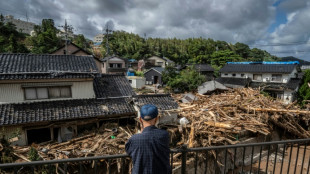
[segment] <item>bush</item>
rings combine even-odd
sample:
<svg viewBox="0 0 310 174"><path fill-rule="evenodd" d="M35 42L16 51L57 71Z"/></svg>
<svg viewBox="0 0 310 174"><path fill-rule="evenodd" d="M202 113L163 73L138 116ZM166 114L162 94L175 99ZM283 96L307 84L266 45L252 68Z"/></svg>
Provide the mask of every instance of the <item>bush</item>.
<svg viewBox="0 0 310 174"><path fill-rule="evenodd" d="M37 161L40 160L40 157L37 150L33 147L32 146L29 152L28 151L28 156L29 160L33 161Z"/></svg>

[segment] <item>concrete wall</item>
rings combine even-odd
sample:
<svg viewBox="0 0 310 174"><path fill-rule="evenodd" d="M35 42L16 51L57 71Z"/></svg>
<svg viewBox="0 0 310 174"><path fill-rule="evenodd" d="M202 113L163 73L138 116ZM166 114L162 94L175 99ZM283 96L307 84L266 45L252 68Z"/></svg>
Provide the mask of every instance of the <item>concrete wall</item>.
<svg viewBox="0 0 310 174"><path fill-rule="evenodd" d="M4 84L0 84L0 104L3 103L12 103L29 101L30 100L25 100L24 95L24 88L21 86L40 86L44 85L49 86L47 85L55 86L60 85L58 86L63 86L67 85L71 86L72 99L95 98L95 94L93 88L93 81L70 82L52 82L28 83L25 81L24 83ZM62 100L60 99L43 99L48 101L53 100ZM44 100L39 100L42 101Z"/></svg>
<svg viewBox="0 0 310 174"><path fill-rule="evenodd" d="M144 77L128 76L127 79L128 77L128 81L129 79L131 83L130 83L132 88L137 88L139 89L143 87L144 85L145 87L145 83L146 79Z"/></svg>
<svg viewBox="0 0 310 174"><path fill-rule="evenodd" d="M112 58L110 59L105 62L104 63L103 67L103 71L101 72L106 73L109 71L107 70L110 66L110 62L111 63L123 64L121 66L121 68L126 68L126 65L124 60L117 58Z"/></svg>
<svg viewBox="0 0 310 174"><path fill-rule="evenodd" d="M5 136L6 139L16 139L16 136L14 135L18 135L17 137L17 141L13 141L12 144L15 145L26 145L26 141L27 142L25 130L21 129L23 128L19 126L14 126L10 127L4 127L0 128L0 137Z"/></svg>

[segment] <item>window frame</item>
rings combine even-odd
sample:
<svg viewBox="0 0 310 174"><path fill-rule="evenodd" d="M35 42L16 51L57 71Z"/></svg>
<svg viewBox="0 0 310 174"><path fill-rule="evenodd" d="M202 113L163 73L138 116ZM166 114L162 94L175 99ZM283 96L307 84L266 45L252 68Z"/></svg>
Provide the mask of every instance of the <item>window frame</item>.
<svg viewBox="0 0 310 174"><path fill-rule="evenodd" d="M45 86L29 87L23 87L24 95L24 100L30 100L28 101L35 100L42 100L57 99L72 98L72 90L71 86L67 86L67 85L65 86ZM27 99L26 89L35 89L36 98L34 99ZM46 88L47 90L47 98L38 98L38 88ZM53 88L58 88L60 95L60 97L51 97L50 90L51 89ZM69 90L69 97L65 97L62 95L61 88L68 88Z"/></svg>
<svg viewBox="0 0 310 174"><path fill-rule="evenodd" d="M253 81L262 81L263 79L262 78L262 74L253 74ZM255 76L260 76L260 80L254 79Z"/></svg>
<svg viewBox="0 0 310 174"><path fill-rule="evenodd" d="M272 82L282 82L283 81L283 77L282 74L273 74L271 75L271 80ZM277 78L281 76L281 78L278 81ZM277 76L279 76L277 77Z"/></svg>

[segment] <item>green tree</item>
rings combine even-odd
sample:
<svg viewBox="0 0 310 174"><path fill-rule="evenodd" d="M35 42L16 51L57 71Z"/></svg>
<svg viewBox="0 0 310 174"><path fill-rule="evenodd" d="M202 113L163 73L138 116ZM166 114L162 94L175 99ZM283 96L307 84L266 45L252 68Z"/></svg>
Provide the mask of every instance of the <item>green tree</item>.
<svg viewBox="0 0 310 174"><path fill-rule="evenodd" d="M54 25L54 23L53 19L43 19L42 22L41 26L35 26L34 31L35 31L35 35L31 37L29 37L27 43L29 43L32 48L31 51L32 52L36 54L44 54L49 53L61 46L61 39L57 37L57 33L58 31Z"/></svg>
<svg viewBox="0 0 310 174"><path fill-rule="evenodd" d="M166 84L170 81L171 81L176 78L176 76L179 74L175 71L177 70L172 66L166 66L162 74L162 80L164 84Z"/></svg>
<svg viewBox="0 0 310 174"><path fill-rule="evenodd" d="M217 51L212 53L211 58L211 65L214 66L220 67L224 66L227 62L237 61L241 61L244 60L242 57L236 54L232 51L228 50L225 50L221 51Z"/></svg>
<svg viewBox="0 0 310 174"><path fill-rule="evenodd" d="M20 33L16 30L16 26L12 23L9 22L5 24L3 23L3 19L0 19L0 52L17 53L28 53L29 51L22 42L26 39L25 34L21 33ZM2 18L1 15L0 18Z"/></svg>
<svg viewBox="0 0 310 174"><path fill-rule="evenodd" d="M241 43L237 42L234 46L235 50L235 52L239 55L244 58L248 58L248 57L250 53L250 49L248 45Z"/></svg>
<svg viewBox="0 0 310 174"><path fill-rule="evenodd" d="M84 50L88 50L90 49L90 45L87 41L83 34L79 34L78 36L73 39L73 43L80 47L81 48L86 49Z"/></svg>
<svg viewBox="0 0 310 174"><path fill-rule="evenodd" d="M302 84L299 89L298 92L298 98L299 102L303 105L305 104L305 100L310 100L310 89L309 85L310 81L310 70L306 70L304 76L303 75L303 80Z"/></svg>
<svg viewBox="0 0 310 174"><path fill-rule="evenodd" d="M206 81L204 76L199 74L194 68L193 66L191 67L189 67L181 71L180 74L175 76L175 78L170 78L168 82L167 81L167 86L174 90L178 90L179 92L192 91L196 91L198 87L199 86Z"/></svg>

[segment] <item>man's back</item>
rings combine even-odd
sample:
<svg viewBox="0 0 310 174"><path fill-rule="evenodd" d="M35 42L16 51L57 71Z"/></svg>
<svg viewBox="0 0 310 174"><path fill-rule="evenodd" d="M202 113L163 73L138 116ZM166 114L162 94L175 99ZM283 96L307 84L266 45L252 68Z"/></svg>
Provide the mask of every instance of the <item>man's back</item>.
<svg viewBox="0 0 310 174"><path fill-rule="evenodd" d="M169 135L167 131L159 129L154 126L149 126L144 129L142 133L133 135L129 140L126 146L126 151L132 158L134 166L132 173L136 174L142 174L140 173L147 174L162 174L171 173L171 169L169 163L169 155L170 151L169 146Z"/></svg>

